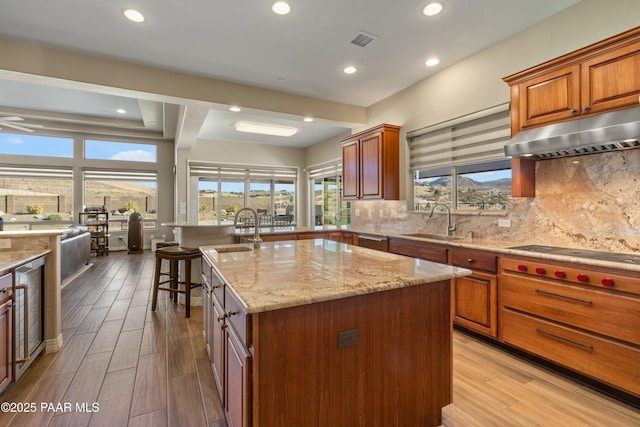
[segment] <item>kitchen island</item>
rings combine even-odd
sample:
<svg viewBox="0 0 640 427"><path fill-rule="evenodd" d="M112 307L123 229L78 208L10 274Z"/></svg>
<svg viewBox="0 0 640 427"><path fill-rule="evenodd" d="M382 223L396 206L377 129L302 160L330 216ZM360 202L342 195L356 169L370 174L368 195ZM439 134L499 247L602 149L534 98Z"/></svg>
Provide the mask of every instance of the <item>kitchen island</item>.
<svg viewBox="0 0 640 427"><path fill-rule="evenodd" d="M202 246L205 305L203 321L209 355L226 416L228 425L308 426L407 425L431 426L441 424L441 408L452 401L452 336L450 279L471 274L468 270L324 240L310 240L263 243L260 250L252 250L249 245Z"/></svg>

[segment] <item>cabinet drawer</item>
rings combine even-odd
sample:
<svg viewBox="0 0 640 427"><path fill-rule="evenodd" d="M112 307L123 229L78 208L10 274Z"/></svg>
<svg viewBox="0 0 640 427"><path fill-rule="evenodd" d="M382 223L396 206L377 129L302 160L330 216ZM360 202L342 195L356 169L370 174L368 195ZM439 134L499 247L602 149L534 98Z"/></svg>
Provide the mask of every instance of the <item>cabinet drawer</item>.
<svg viewBox="0 0 640 427"><path fill-rule="evenodd" d="M579 372L595 378L637 395L640 395L640 349L611 341L519 313L507 309L503 309L501 320L501 335L504 342L518 347Z"/></svg>
<svg viewBox="0 0 640 427"><path fill-rule="evenodd" d="M446 264L447 262L447 248L444 246L430 244L425 242L421 242L409 240L390 238L389 241L389 252L402 255L413 257L435 262Z"/></svg>
<svg viewBox="0 0 640 427"><path fill-rule="evenodd" d="M10 273L0 276L0 303L3 303L11 297L13 290L13 279L12 281L13 275Z"/></svg>
<svg viewBox="0 0 640 427"><path fill-rule="evenodd" d="M451 256L451 264L455 266L477 270L481 270L493 273L497 273L497 257L494 253L471 249L453 248L450 250Z"/></svg>
<svg viewBox="0 0 640 427"><path fill-rule="evenodd" d="M500 297L501 305L513 308L590 331L596 332L636 344L640 344L640 299L611 293L582 286L567 284L558 284L539 279L505 274L501 277L500 288Z"/></svg>
<svg viewBox="0 0 640 427"><path fill-rule="evenodd" d="M227 317L227 322L231 324L238 335L247 348L251 345L247 331L247 315L240 309L240 305L237 301L235 295L227 289L225 291L225 313Z"/></svg>
<svg viewBox="0 0 640 427"><path fill-rule="evenodd" d="M224 295L225 297L224 288L224 283L215 270L211 269L210 289L220 302L225 303Z"/></svg>
<svg viewBox="0 0 640 427"><path fill-rule="evenodd" d="M555 280L577 284L597 288L605 288L640 295L640 275L631 272L627 275L620 274L603 269L595 270L593 266L587 266L579 264L573 264L569 265L560 263L555 263L544 260L529 258L516 259L510 258L501 258L501 270L528 276L549 278Z"/></svg>

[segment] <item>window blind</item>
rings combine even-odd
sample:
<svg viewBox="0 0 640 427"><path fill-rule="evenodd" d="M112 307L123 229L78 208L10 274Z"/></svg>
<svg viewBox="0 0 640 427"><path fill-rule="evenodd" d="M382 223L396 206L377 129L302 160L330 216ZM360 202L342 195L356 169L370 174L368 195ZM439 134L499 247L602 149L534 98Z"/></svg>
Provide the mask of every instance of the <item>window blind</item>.
<svg viewBox="0 0 640 427"><path fill-rule="evenodd" d="M460 165L501 160L505 159L504 146L510 139L509 103L507 103L431 126L406 133L410 149L410 171L427 170Z"/></svg>
<svg viewBox="0 0 640 427"><path fill-rule="evenodd" d="M342 174L342 160L336 161L334 161L318 165L310 166L308 169L308 173L309 179L321 178L334 176Z"/></svg>
<svg viewBox="0 0 640 427"><path fill-rule="evenodd" d="M297 176L297 168L290 168L284 167L272 168L245 166L247 167L239 166L235 167L231 166L223 166L210 164L196 163L190 163L190 175L211 178L220 178L243 179L247 178L254 179L266 178L271 179L295 179Z"/></svg>
<svg viewBox="0 0 640 427"><path fill-rule="evenodd" d="M122 171L104 170L84 170L84 180L105 180L112 181L116 180L129 181L146 181L155 182L157 179L157 175L155 172L135 171Z"/></svg>
<svg viewBox="0 0 640 427"><path fill-rule="evenodd" d="M58 168L50 167L46 168L40 167L32 167L6 166L0 165L0 176L4 177L19 178L38 178L61 179L73 179L73 170L70 168Z"/></svg>

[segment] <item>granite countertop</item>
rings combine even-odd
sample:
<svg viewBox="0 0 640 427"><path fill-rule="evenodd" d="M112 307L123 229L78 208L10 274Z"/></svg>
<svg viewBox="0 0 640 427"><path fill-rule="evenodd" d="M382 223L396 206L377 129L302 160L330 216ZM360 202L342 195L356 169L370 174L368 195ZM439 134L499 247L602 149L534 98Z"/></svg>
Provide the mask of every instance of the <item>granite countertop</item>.
<svg viewBox="0 0 640 427"><path fill-rule="evenodd" d="M33 250L11 251L0 251L0 271L4 271L12 269L49 253L50 251L48 248L43 250Z"/></svg>
<svg viewBox="0 0 640 427"><path fill-rule="evenodd" d="M327 240L306 240L263 243L259 251L226 252L222 246L219 253L214 246L200 247L203 254L218 270L247 313L256 313L375 292L428 283L469 275L469 270L354 246Z"/></svg>
<svg viewBox="0 0 640 427"><path fill-rule="evenodd" d="M29 237L48 236L52 236L61 235L70 232L66 229L58 229L48 230L18 230L0 231L0 239L5 238L20 238Z"/></svg>

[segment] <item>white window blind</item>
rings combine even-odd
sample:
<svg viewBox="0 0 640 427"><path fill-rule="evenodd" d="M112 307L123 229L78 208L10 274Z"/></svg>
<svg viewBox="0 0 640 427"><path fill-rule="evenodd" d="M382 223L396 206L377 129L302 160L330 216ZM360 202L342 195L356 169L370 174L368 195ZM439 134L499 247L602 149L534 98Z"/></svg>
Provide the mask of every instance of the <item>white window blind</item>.
<svg viewBox="0 0 640 427"><path fill-rule="evenodd" d="M342 174L342 160L339 161L334 161L318 165L310 166L309 165L308 172L309 179L321 178L334 176Z"/></svg>
<svg viewBox="0 0 640 427"><path fill-rule="evenodd" d="M146 181L155 182L157 179L157 175L155 172L137 171L129 171L99 170L84 170L84 179L87 180L116 181Z"/></svg>
<svg viewBox="0 0 640 427"><path fill-rule="evenodd" d="M428 170L451 166L493 161L505 159L504 146L510 139L509 103L507 103L435 125L409 132L407 136L410 148L410 171Z"/></svg>
<svg viewBox="0 0 640 427"><path fill-rule="evenodd" d="M0 177L23 178L38 178L61 179L73 179L73 171L71 168L37 167L4 166L0 165Z"/></svg>
<svg viewBox="0 0 640 427"><path fill-rule="evenodd" d="M213 178L224 178L241 179L250 178L258 179L262 178L277 179L296 179L297 175L297 169L284 167L274 168L257 167L251 166L243 167L221 166L209 164L190 163L190 172L191 176L195 176Z"/></svg>

